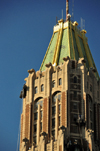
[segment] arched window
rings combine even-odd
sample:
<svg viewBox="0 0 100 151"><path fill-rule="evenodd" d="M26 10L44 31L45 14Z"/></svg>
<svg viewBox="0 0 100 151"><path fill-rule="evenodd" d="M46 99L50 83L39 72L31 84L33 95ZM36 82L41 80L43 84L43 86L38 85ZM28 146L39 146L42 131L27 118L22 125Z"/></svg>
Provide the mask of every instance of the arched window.
<svg viewBox="0 0 100 151"><path fill-rule="evenodd" d="M55 126L56 124L55 123L57 119L58 125L58 127L61 126L61 93L59 92L57 92L53 94L52 99L52 132L51 130L52 135L54 138L55 140L55 135L56 127ZM56 114L58 118L56 119ZM58 107L58 111L57 109Z"/></svg>
<svg viewBox="0 0 100 151"><path fill-rule="evenodd" d="M92 129L93 127L93 104L91 96L88 94L86 96L86 108L87 122L87 129L90 129L88 128Z"/></svg>
<svg viewBox="0 0 100 151"><path fill-rule="evenodd" d="M42 124L43 116L42 118L43 114L43 99L42 98L38 98L38 99L34 101L34 105L33 114L34 120L33 124L34 122L33 129L33 140L36 145L37 142L37 127L39 127L41 133L42 131ZM39 119L39 117L40 117L40 118ZM38 121L39 121L40 122L38 122ZM39 123L39 126L38 124Z"/></svg>

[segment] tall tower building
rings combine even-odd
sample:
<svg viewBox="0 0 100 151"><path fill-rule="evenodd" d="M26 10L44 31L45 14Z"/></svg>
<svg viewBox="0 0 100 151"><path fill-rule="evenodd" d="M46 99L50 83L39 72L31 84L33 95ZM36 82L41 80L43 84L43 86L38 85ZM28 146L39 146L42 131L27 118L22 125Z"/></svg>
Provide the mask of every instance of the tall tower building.
<svg viewBox="0 0 100 151"><path fill-rule="evenodd" d="M33 69L28 70L29 76L25 80L26 82L20 95L20 98L23 98L23 108L21 116L21 121L20 144L20 151L99 151L100 149L100 98L99 94L100 90L100 81L98 73L90 50L87 39L86 34L86 30L79 30L77 21L71 22L70 16L68 13L68 0L66 0L66 22L62 19L54 26L53 30L53 34L47 50L42 63L39 71L36 71Z"/></svg>

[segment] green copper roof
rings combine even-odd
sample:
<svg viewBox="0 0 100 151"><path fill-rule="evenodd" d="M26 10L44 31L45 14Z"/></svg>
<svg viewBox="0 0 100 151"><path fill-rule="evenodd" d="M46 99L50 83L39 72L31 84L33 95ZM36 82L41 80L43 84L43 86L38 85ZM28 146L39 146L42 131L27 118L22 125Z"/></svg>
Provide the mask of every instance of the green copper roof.
<svg viewBox="0 0 100 151"><path fill-rule="evenodd" d="M58 64L60 64L64 62L63 59L65 56L69 56L69 52L68 43L68 29L64 29L63 31L62 40L60 48L60 52L59 57Z"/></svg>
<svg viewBox="0 0 100 151"><path fill-rule="evenodd" d="M96 67L92 56L87 42L87 37L85 35L86 31L85 30L81 31L77 28L77 22L71 23L73 22L69 22L69 21L64 23L63 20L61 20L58 22L60 23L55 26L54 27L53 35L50 42L46 53L40 68L41 71L44 71L46 67L44 66L50 62L53 64L59 65L63 63L64 62L63 59L64 57L69 56L70 58L78 61L79 59L83 57L86 61L86 67L88 70L91 66L92 67L96 69ZM99 78L98 72L96 72L96 77Z"/></svg>
<svg viewBox="0 0 100 151"><path fill-rule="evenodd" d="M52 38L47 51L45 56L43 64L41 69L42 71L45 70L45 64L46 64L50 62L52 63L54 53L56 45L56 43L58 32L56 34L55 32Z"/></svg>

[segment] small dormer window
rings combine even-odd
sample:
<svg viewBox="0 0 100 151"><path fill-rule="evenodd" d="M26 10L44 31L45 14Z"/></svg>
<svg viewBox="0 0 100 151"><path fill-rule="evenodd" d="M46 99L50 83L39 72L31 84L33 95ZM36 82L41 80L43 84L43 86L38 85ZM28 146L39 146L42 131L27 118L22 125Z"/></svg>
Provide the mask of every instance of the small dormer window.
<svg viewBox="0 0 100 151"><path fill-rule="evenodd" d="M44 90L44 85L42 83L41 88L41 92L45 91Z"/></svg>
<svg viewBox="0 0 100 151"><path fill-rule="evenodd" d="M38 92L37 85L35 88L35 94Z"/></svg>

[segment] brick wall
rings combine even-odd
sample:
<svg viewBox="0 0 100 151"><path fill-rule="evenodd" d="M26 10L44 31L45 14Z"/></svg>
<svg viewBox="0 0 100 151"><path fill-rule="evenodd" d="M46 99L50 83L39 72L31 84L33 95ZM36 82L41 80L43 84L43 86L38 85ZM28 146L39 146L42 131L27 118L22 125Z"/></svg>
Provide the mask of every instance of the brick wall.
<svg viewBox="0 0 100 151"><path fill-rule="evenodd" d="M30 113L29 115L30 108L29 104L26 105L25 116L25 136L28 140L29 138L28 139L29 128L29 117Z"/></svg>
<svg viewBox="0 0 100 151"><path fill-rule="evenodd" d="M62 151L62 145L59 146L59 151Z"/></svg>
<svg viewBox="0 0 100 151"><path fill-rule="evenodd" d="M62 92L62 125L65 126L66 126L66 97L65 92Z"/></svg>
<svg viewBox="0 0 100 151"><path fill-rule="evenodd" d="M47 132L47 98L45 98L43 102L43 131L46 132Z"/></svg>

